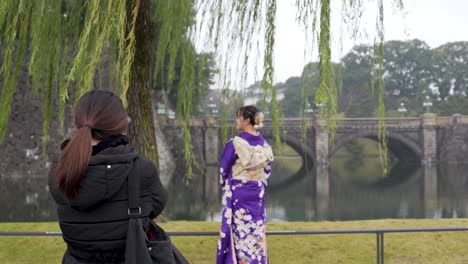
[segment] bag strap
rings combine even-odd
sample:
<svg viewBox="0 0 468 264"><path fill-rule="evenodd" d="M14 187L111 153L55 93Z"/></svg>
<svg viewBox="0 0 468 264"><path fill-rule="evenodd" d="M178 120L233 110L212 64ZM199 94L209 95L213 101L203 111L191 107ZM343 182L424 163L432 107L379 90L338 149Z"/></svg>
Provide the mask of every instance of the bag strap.
<svg viewBox="0 0 468 264"><path fill-rule="evenodd" d="M138 172L138 158L137 158L133 160L133 165L132 163L133 168L128 175L127 179L128 187L128 215L132 218L138 218L141 214L141 208L139 204L140 194L140 178Z"/></svg>

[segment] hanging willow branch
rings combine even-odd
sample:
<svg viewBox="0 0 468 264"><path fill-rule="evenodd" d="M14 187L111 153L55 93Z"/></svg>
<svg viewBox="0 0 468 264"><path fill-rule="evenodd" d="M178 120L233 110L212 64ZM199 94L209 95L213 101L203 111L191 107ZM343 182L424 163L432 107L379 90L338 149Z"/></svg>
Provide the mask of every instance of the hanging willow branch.
<svg viewBox="0 0 468 264"><path fill-rule="evenodd" d="M379 61L378 92L378 134L380 153L380 158L384 176L388 174L389 161L388 160L388 150L386 133L386 129L384 120L385 116L385 110L384 97L385 93L384 88L383 72L384 68L383 64L384 42L384 11L383 0L379 0L378 5L379 13L377 23L377 28L379 36L378 51ZM374 52L376 49L374 47Z"/></svg>
<svg viewBox="0 0 468 264"><path fill-rule="evenodd" d="M99 1L91 1L87 3L88 7L86 11L86 18L83 31L81 33L77 54L74 59L72 67L67 77L69 81L76 81L81 84L88 83L84 81L94 77L94 71L91 76L85 76L85 72L86 73L90 74L88 66L88 71L83 71L88 62L90 58L90 53L93 49L93 47L96 43L91 39L98 39L99 28L95 25L99 25L100 23L99 19L100 7ZM87 87L78 85L74 98L76 102L79 97L92 87Z"/></svg>
<svg viewBox="0 0 468 264"><path fill-rule="evenodd" d="M111 0L107 1L93 0L88 1L80 0L68 1L42 0L33 1L25 0L5 0L0 2L0 43L3 61L0 71L4 78L0 103L0 142L3 140L8 123L14 93L23 69L24 61L28 59L28 72L31 77L33 93L42 97L43 123L43 153L45 153L49 131L54 94L57 88L58 108L58 117L61 131L63 131L65 110L71 86L74 90L74 102L86 92L94 88L94 83L98 67L102 62L104 50L111 50L110 55L115 59L109 62L110 68L115 64L120 87L115 89L126 104L126 94L129 85L130 69L133 63L135 38L134 25L137 18L137 11L140 0L136 0L132 20L133 25L127 34L126 1ZM31 55L26 56L28 47Z"/></svg>
<svg viewBox="0 0 468 264"><path fill-rule="evenodd" d="M75 40L78 40L81 29L81 16L77 16L73 14L81 14L85 8L85 6L82 1L72 1L66 6L66 10L64 14L65 20L61 29L63 42L62 46L63 46L62 52L60 55L60 64L58 69L60 78L58 86L59 110L58 116L59 120L60 130L63 134L64 128L64 122L66 102L69 98L68 89L68 79L65 77L69 74L69 70L73 62L71 54L73 54ZM56 43L59 46L62 39L58 39ZM44 45L33 45L38 48L44 47ZM30 65L36 65L36 63L30 62ZM47 25L46 20L42 24Z"/></svg>
<svg viewBox="0 0 468 264"><path fill-rule="evenodd" d="M177 111L179 118L181 122L184 140L184 155L186 163L187 173L186 180L189 180L193 174L192 164L194 163L194 157L191 143L192 141L191 133L190 128L190 120L192 107L193 97L193 86L195 78L195 71L193 66L194 64L194 53L189 47L185 47L182 51L182 55L184 59L182 63L181 76L181 85L179 85L177 105ZM184 45L189 45L188 43Z"/></svg>
<svg viewBox="0 0 468 264"><path fill-rule="evenodd" d="M212 40L202 43L202 47L214 49L217 54L217 60L222 69L219 82L224 89L244 90L247 80L252 77L256 77L256 71L252 73L251 69L256 69L258 61L262 61L263 69L262 87L263 91L263 108L271 113L274 130L273 133L276 147L280 145L280 109L276 98L277 94L274 84L274 50L276 27L276 0L229 1L213 0L204 1L200 0L197 4L201 14L204 14L202 20L198 21L198 38ZM228 126L222 121L224 129L223 135L227 134ZM223 91L223 100L229 100L225 96L230 93ZM228 116L224 112L222 116Z"/></svg>
<svg viewBox="0 0 468 264"><path fill-rule="evenodd" d="M334 77L333 66L331 60L330 28L330 0L321 0L320 25L320 35L318 44L319 58L318 68L320 81L315 96L315 102L318 104L325 104L326 113L330 116L329 128L331 132L330 141L333 142L335 132L336 128L336 124L333 118L337 112L337 94Z"/></svg>
<svg viewBox="0 0 468 264"><path fill-rule="evenodd" d="M6 14L5 19L5 23L1 28L3 32L3 28L5 31L0 34L2 41L0 46L3 46L3 63L0 69L0 74L3 73L4 77L2 92L0 98L0 142L4 138L10 114L13 97L15 91L22 72L28 34L30 16L32 5L31 1L25 0L21 0L19 3L10 1L8 2L3 2L0 6L0 13Z"/></svg>
<svg viewBox="0 0 468 264"><path fill-rule="evenodd" d="M131 68L134 60L135 46L135 31L136 21L138 16L138 12L140 4L140 0L136 0L135 6L132 12L132 18L131 29L128 34L127 40L128 44L124 51L123 55L118 55L121 60L123 56L123 65L121 70L119 70L119 75L121 76L121 80L122 90L121 99L125 107L128 104L127 99L127 92L129 88ZM120 22L121 27L126 23ZM122 20L125 18L121 17L119 18ZM118 9L122 10L123 6ZM121 46L122 44L118 45Z"/></svg>
<svg viewBox="0 0 468 264"><path fill-rule="evenodd" d="M140 0L136 0L132 20L133 25L127 34L126 1L111 0L107 1L91 0L60 1L50 0L27 1L5 0L0 3L1 26L0 31L3 61L0 71L3 75L4 79L0 103L0 141L3 139L9 118L13 95L16 89L21 74L26 52L26 42L30 50L28 71L32 80L32 89L34 93L40 95L43 100L43 151L46 150L47 140L53 104L52 100L55 88L58 88L59 109L58 114L60 127L63 129L66 102L69 97L69 89L73 86L75 91L74 100L93 88L97 69L102 60L104 49L110 49L112 54L116 54L117 75L121 89L116 88L126 104L125 95L129 85L130 68L133 62L135 37L134 36L134 26L137 16L138 5ZM109 40L117 44L109 44Z"/></svg>
<svg viewBox="0 0 468 264"><path fill-rule="evenodd" d="M70 92L74 90L74 102L86 91L93 89L97 71L105 54L109 54L111 69L115 65L116 91L127 105L126 94L129 90L130 70L134 62L135 26L140 0L133 0L131 19L127 19L126 7L129 1L72 0L68 1L44 0L1 0L0 5L0 45L2 49L2 64L0 72L3 76L3 85L0 97L0 143L4 138L11 110L13 96L23 69L24 61L29 60L28 70L33 82L33 91L41 96L44 102L43 111L44 118L43 135L45 149L52 109L53 92L58 91L59 105L59 121L62 128L65 108ZM181 0L177 1L155 1L154 16L156 37L154 77L164 73L165 90L169 90L176 79L178 92L177 112L183 128L185 155L190 176L193 158L189 125L193 101L196 50L202 47L213 49L216 53L218 64L222 70L218 84L227 89L242 90L254 69L253 77L256 77L257 62L263 66L263 83L264 101L268 101L274 125L275 143L280 141L279 128L280 111L277 101L274 83L274 51L276 23L276 0L249 0L233 1L211 0ZM303 88L315 91L315 102L326 103L326 113L333 118L337 111L337 93L331 59L330 34L331 17L330 0L296 0L299 21L306 29L306 34L314 39L318 36L318 46L320 82L317 87L308 86ZM377 26L379 37L378 58L379 136L384 170L388 167L386 138L383 120L385 113L383 102L384 91L383 74L383 0L378 0L379 12ZM354 26L353 36L357 35L358 21L364 10L365 0L342 0L348 14L343 21ZM402 0L393 0L397 9L403 8ZM180 61L180 76L176 76L176 66ZM334 134L333 120L329 127ZM308 46L312 51L315 40ZM320 21L320 27L315 26ZM203 43L196 43L201 39Z"/></svg>
<svg viewBox="0 0 468 264"><path fill-rule="evenodd" d="M266 29L265 38L266 46L264 58L264 70L263 81L264 97L263 99L264 109L266 109L267 96L271 94L271 114L273 126L273 135L276 149L280 150L281 143L279 125L279 117L280 113L278 108L277 95L276 89L274 85L274 48L276 27L275 23L276 11L276 1L274 0L267 1L266 24Z"/></svg>
<svg viewBox="0 0 468 264"><path fill-rule="evenodd" d="M108 66L111 77L116 82L113 89L122 99L125 105L129 104L126 96L129 89L130 75L135 55L135 27L141 0L110 1L90 0L57 1L53 0L2 0L0 4L0 40L2 64L0 72L3 76L3 84L0 100L0 142L4 137L10 114L13 97L25 60L29 60L28 70L33 83L33 93L41 96L43 103L43 150L45 150L51 117L54 94L57 90L59 125L63 129L65 110L71 92L74 103L84 93L94 88L98 72ZM194 86L195 55L196 51L190 42L190 29L194 22L195 12L193 1L189 0L179 1L154 1L154 20L156 27L149 29L156 32L156 61L154 76L163 75L168 84L177 78L181 92L180 101L177 105L178 116L184 125L184 144L187 160L192 160L191 139L187 121L191 115ZM183 66L182 73L176 72L176 63ZM102 83L100 73L98 82ZM127 14L128 8L133 11ZM199 67L204 67L201 61ZM173 85L168 85L167 90Z"/></svg>

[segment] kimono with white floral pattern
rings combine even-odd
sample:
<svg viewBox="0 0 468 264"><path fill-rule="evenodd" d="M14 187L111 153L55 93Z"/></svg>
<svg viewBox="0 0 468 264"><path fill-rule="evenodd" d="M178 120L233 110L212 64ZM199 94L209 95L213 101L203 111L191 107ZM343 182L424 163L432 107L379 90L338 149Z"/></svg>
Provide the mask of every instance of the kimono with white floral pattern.
<svg viewBox="0 0 468 264"><path fill-rule="evenodd" d="M266 248L266 239L265 234L266 226L265 203L265 192L268 178L271 172L270 165L273 159L272 149L260 134L256 135L244 132L232 139L226 145L221 159L220 180L223 190L222 202L223 206L220 236L218 243L217 258L217 264L258 264L268 263Z"/></svg>

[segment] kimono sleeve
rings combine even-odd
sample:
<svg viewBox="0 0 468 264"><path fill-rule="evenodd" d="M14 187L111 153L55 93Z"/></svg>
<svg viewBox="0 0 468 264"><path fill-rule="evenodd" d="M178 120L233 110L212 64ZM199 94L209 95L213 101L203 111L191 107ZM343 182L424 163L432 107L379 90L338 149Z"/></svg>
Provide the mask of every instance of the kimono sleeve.
<svg viewBox="0 0 468 264"><path fill-rule="evenodd" d="M220 160L220 179L221 185L224 181L224 180L228 175L231 172L233 164L237 161L237 156L232 140L229 140L226 144Z"/></svg>

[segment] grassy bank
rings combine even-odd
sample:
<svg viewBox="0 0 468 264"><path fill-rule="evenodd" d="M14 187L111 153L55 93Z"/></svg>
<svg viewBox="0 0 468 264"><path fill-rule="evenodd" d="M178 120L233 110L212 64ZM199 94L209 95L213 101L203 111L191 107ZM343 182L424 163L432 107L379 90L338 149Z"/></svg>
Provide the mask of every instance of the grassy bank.
<svg viewBox="0 0 468 264"><path fill-rule="evenodd" d="M270 257L272 263L317 263L321 264L334 263L375 263L375 235L325 235L301 236L269 236L268 241L268 249ZM413 264L424 263L468 263L468 233L455 232L449 233L385 234L385 257L386 263L409 263ZM61 237L0 237L0 263L59 263L65 247ZM365 221L335 222L297 222L273 223L269 225L269 230L304 230L382 228L437 227L458 226L468 226L468 219L452 219L448 220L387 220ZM176 237L172 240L182 252L187 256L191 263L214 263L217 237ZM176 221L162 225L167 231L213 231L218 229L219 223L193 222ZM59 231L57 223L0 223L0 231Z"/></svg>

